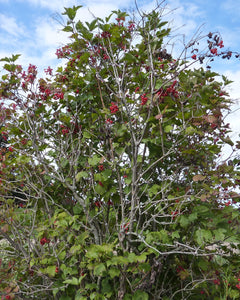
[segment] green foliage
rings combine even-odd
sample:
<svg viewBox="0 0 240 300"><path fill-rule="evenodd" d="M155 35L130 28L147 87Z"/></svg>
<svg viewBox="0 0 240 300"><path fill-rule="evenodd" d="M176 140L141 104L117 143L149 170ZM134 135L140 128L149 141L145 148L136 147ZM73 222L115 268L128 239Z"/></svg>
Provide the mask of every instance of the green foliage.
<svg viewBox="0 0 240 300"><path fill-rule="evenodd" d="M0 113L4 125L1 129L2 140L9 145L1 148L1 188L0 236L2 260L0 266L0 293L19 299L99 299L239 299L239 250L239 213L236 207L240 198L236 191L240 181L238 157L233 158L232 163L219 162L219 156L223 145L228 144L237 152L239 141L235 147L229 136L230 131L224 122L223 111L229 109L230 101L223 89L230 82L223 76L223 83L216 80L218 74L203 68L190 70L188 60L174 59L163 46L171 31L157 10L140 16L138 21L134 20L125 12L115 11L104 20L98 18L84 24L75 18L81 6L65 9L64 15L68 17L67 26L63 30L71 33L69 44L57 50L58 58L66 58L66 64L54 73L48 68L46 78L37 79L37 67L30 65L26 71L14 63L19 55L3 59L5 72L0 83L0 97L7 100Z"/></svg>

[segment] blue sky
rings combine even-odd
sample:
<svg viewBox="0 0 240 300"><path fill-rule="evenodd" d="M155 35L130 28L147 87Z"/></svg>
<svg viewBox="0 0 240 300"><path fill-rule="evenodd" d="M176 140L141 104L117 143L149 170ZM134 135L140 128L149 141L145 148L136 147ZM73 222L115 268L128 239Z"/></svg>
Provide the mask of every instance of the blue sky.
<svg viewBox="0 0 240 300"><path fill-rule="evenodd" d="M88 9L97 16L105 16L114 9L118 8L125 9L134 8L134 0L123 0L119 1L105 0L100 1L90 0L81 1L71 0L0 0L0 57L13 53L21 53L24 61L34 60L32 63L39 61L41 65L44 64L54 63L55 58L54 54L57 47L67 41L67 35L60 32L61 26L56 19L59 19L64 6L68 7L79 4L84 6L79 12L79 17L83 20L88 20L91 16ZM232 0L167 0L163 3L170 9L176 9L168 17L173 27L180 28L178 32L185 34L188 39L195 33L199 26L203 25L202 32L207 33L210 31L219 31L223 38L225 49L240 50L240 1ZM238 72L240 64L233 60L226 63L222 60L220 64L216 64L219 71L224 72L228 69L234 72ZM154 7L156 3L155 1L138 0L139 7L144 10L148 10Z"/></svg>
<svg viewBox="0 0 240 300"><path fill-rule="evenodd" d="M67 34L62 32L60 23L63 7L70 7L73 5L83 5L77 16L83 21L88 21L91 16L89 10L96 16L103 17L107 15L113 10L118 8L123 9L130 9L135 7L134 0L86 0L82 1L72 0L0 0L0 57L10 56L12 53L17 54L22 54L19 63L26 66L30 63L35 64L41 69L58 64L55 54L57 48L67 42ZM188 41L200 26L203 34L207 34L210 31L220 31L226 49L240 52L240 0L167 0L163 3L168 11L172 9L175 10L167 16L172 28L179 28L176 33L184 34ZM220 60L214 64L214 71L227 75L231 79L235 81L230 88L230 94L233 99L240 98L240 60L233 59L229 61ZM234 130L233 137L236 137L240 132L240 111L232 115L230 119L233 130ZM151 9L156 6L156 1L138 0L137 2L140 9L145 11ZM240 107L236 100L235 110Z"/></svg>

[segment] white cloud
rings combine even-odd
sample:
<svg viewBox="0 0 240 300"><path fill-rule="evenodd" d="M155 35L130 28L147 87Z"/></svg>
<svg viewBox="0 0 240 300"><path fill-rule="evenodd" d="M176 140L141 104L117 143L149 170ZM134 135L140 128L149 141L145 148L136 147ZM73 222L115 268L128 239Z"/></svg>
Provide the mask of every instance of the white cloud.
<svg viewBox="0 0 240 300"><path fill-rule="evenodd" d="M47 8L53 10L57 10L58 12L59 8L62 10L63 10L63 7L70 7L74 5L78 5L76 4L80 2L79 1L73 0L60 0L62 1L56 0L22 0L18 0L18 1L26 3L27 2L32 5L40 7Z"/></svg>
<svg viewBox="0 0 240 300"><path fill-rule="evenodd" d="M228 92L229 92L232 99L236 99L236 101L240 101L240 71L236 71L236 72L228 70L224 72L224 74L228 79L233 81L234 82L230 84L228 88Z"/></svg>
<svg viewBox="0 0 240 300"><path fill-rule="evenodd" d="M9 34L15 36L24 35L24 27L20 24L18 24L15 18L6 16L7 15L1 14L0 15L0 28L7 32Z"/></svg>
<svg viewBox="0 0 240 300"><path fill-rule="evenodd" d="M82 7L78 12L76 18L77 20L81 20L83 22L89 21L95 17L103 18L107 16L111 13L112 10L116 10L117 8L117 6L113 4L104 5L103 3L98 3L98 4L86 6Z"/></svg>
<svg viewBox="0 0 240 300"><path fill-rule="evenodd" d="M114 2L110 0L101 0L103 1L95 0L86 0L80 3L76 0L60 0L62 1L56 0L17 0L23 2L27 2L32 5L47 8L54 11L60 11L62 12L64 7L72 7L73 5L77 6L78 5L83 5L87 7L105 7L106 11L108 11L108 7L114 7L115 10L118 7L129 6L130 3L134 3L134 1L132 0L123 0L120 2Z"/></svg>
<svg viewBox="0 0 240 300"><path fill-rule="evenodd" d="M169 12L169 14L168 18L171 23L173 29L175 29L180 28L179 32L182 34L183 32L186 37L190 37L195 33L198 28L199 25L202 25L196 22L196 18L204 15L204 14L200 7L194 4L184 2L184 6L179 0L169 0L168 3L167 8Z"/></svg>
<svg viewBox="0 0 240 300"><path fill-rule="evenodd" d="M234 140L239 140L240 128L240 121L239 123L240 117L240 71L232 72L234 71L228 71L224 72L224 74L228 79L233 81L234 82L227 87L227 92L229 93L231 100L232 98L233 103L231 107L231 111L229 115L226 118L226 123L230 123L230 126L232 130L231 137Z"/></svg>
<svg viewBox="0 0 240 300"><path fill-rule="evenodd" d="M62 31L63 28L56 21L48 19L49 18L43 19L41 17L41 19L35 21L35 37L34 37L37 48L38 47L44 48L53 46L57 47L64 44L68 41L67 38L70 35Z"/></svg>

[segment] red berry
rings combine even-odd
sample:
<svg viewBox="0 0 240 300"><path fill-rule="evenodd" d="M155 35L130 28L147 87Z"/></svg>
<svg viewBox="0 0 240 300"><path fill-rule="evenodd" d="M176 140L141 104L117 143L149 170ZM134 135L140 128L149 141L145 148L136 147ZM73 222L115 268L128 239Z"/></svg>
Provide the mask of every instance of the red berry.
<svg viewBox="0 0 240 300"><path fill-rule="evenodd" d="M103 165L99 165L99 167L98 165L99 171L103 171L104 170L104 166Z"/></svg>
<svg viewBox="0 0 240 300"><path fill-rule="evenodd" d="M113 102L111 102L110 110L112 114L116 114L114 113L118 112L119 109L117 105Z"/></svg>

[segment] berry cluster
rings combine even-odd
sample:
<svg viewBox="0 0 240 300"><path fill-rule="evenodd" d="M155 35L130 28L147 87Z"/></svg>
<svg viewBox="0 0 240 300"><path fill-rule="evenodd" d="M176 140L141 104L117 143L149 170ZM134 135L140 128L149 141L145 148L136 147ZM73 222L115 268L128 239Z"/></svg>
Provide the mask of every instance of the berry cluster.
<svg viewBox="0 0 240 300"><path fill-rule="evenodd" d="M146 98L146 94L145 92L142 96L141 94L141 104L142 106L146 104L148 100L147 96Z"/></svg>
<svg viewBox="0 0 240 300"><path fill-rule="evenodd" d="M113 102L111 102L110 110L112 114L113 114L117 113L119 109L117 105Z"/></svg>
<svg viewBox="0 0 240 300"><path fill-rule="evenodd" d="M51 243L50 242L50 240L45 237L43 237L40 241L41 246L42 245Z"/></svg>

